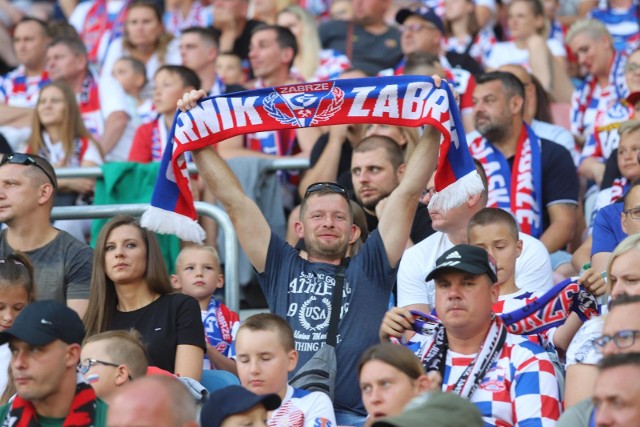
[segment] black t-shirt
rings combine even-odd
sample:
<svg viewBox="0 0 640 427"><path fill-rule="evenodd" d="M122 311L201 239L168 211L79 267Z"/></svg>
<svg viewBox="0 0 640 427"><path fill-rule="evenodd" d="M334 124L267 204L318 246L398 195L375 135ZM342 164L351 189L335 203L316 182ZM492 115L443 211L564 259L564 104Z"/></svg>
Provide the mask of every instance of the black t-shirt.
<svg viewBox="0 0 640 427"><path fill-rule="evenodd" d="M452 67L458 67L468 71L474 76L477 76L483 73L483 69L478 62L469 55L470 54L447 51L445 55Z"/></svg>
<svg viewBox="0 0 640 427"><path fill-rule="evenodd" d="M265 24L261 21L250 19L246 23L243 31L238 38L237 37L234 43L233 52L243 60L248 58L250 39L253 31L256 27Z"/></svg>
<svg viewBox="0 0 640 427"><path fill-rule="evenodd" d="M620 171L618 167L617 158L617 154L618 150L616 147L612 152L607 160L605 164L605 170L603 178L600 189L605 189L611 187L614 180L622 176Z"/></svg>
<svg viewBox="0 0 640 427"><path fill-rule="evenodd" d="M197 301L192 297L181 294L168 294L160 297L149 305L130 312L116 312L108 330L126 330L133 328L140 332L144 344L147 350L149 364L171 372L175 371L176 350L178 345L191 345L202 348L206 351L204 329L201 316L201 311Z"/></svg>
<svg viewBox="0 0 640 427"><path fill-rule="evenodd" d="M579 182L576 168L573 162L571 155L567 149L556 143L541 138L542 191L543 221L543 233L549 225L550 221L547 207L556 203L572 203L577 205L579 192ZM507 160L512 171L515 155Z"/></svg>

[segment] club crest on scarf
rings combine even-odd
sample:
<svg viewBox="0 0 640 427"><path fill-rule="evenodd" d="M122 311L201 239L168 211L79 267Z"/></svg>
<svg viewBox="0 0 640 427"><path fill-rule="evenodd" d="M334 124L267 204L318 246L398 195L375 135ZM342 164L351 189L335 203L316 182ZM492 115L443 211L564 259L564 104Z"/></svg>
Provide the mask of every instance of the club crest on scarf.
<svg viewBox="0 0 640 427"><path fill-rule="evenodd" d="M340 110L344 102L344 91L335 85L333 81L327 82L303 84L273 88L273 92L265 99L264 104L265 111L273 118L284 125L290 124L302 127L308 127L319 124L328 120ZM282 100L284 105L278 108L278 99ZM288 109L290 114L285 113L282 109Z"/></svg>

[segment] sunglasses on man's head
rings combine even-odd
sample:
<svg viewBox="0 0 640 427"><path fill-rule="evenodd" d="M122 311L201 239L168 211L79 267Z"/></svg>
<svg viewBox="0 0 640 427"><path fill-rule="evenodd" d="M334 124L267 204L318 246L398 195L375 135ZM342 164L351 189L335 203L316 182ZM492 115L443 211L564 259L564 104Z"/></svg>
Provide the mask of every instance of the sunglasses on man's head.
<svg viewBox="0 0 640 427"><path fill-rule="evenodd" d="M338 194L344 197L349 202L349 198L346 189L342 186L336 183L328 182L320 182L309 185L304 195L304 199L306 199L312 194L321 191L326 190L330 192Z"/></svg>
<svg viewBox="0 0 640 427"><path fill-rule="evenodd" d="M0 166L7 164L16 164L28 166L34 166L40 169L47 177L55 189L57 186L57 182L55 178L30 155L23 153L12 153L5 155L0 163Z"/></svg>

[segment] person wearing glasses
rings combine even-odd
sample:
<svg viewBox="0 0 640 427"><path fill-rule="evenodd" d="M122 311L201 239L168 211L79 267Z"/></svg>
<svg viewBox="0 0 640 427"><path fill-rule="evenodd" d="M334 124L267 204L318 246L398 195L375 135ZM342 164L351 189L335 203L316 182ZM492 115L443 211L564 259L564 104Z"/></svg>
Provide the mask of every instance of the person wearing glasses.
<svg viewBox="0 0 640 427"><path fill-rule="evenodd" d="M338 368L334 403L337 425L363 425L366 413L362 404L356 375L358 358L365 349L378 342L377 329L386 311L396 275L396 269L408 239L419 197L435 167L441 133L433 127L426 127L421 138L406 166L403 179L388 198L387 207L380 218L378 226L355 256L347 261L345 257L350 244L359 238L359 229L353 222L353 216L347 192L342 186L331 182L318 182L307 187L301 206L299 219L295 224L296 235L304 241L308 256L306 260L300 257L297 250L273 233L260 209L244 192L233 172L215 150L209 147L194 152L194 158L205 183L213 195L223 204L237 232L240 243L257 273L259 283L266 297L271 312L285 318L294 331L300 361L298 366L303 366L325 342L331 309L341 309L343 315L338 327L338 341L337 352ZM344 287L341 307L331 308L336 274L344 267ZM204 91L194 91L184 95L177 106L184 111L193 108L198 100L207 95ZM442 79L434 75L435 85L439 87Z"/></svg>
<svg viewBox="0 0 640 427"><path fill-rule="evenodd" d="M93 251L89 246L64 231L54 228L51 224L51 211L58 184L54 169L46 159L36 155L20 153L14 153L4 156L0 163L0 221L8 227L0 233L0 258L4 258L17 250L24 252L29 256L35 268L35 280L36 292L39 299L53 299L67 305L83 315L88 303Z"/></svg>
<svg viewBox="0 0 640 427"><path fill-rule="evenodd" d="M46 300L31 303L22 310L11 327L0 334L0 344L8 342L11 350L10 369L17 392L15 399L0 408L0 419L5 426L26 425L38 425L61 426L65 425L102 427L106 425L107 404L97 397L92 387L77 375L77 366L80 360L81 344L85 334L85 329L81 319L76 312L57 301Z"/></svg>
<svg viewBox="0 0 640 427"><path fill-rule="evenodd" d="M118 330L108 331L88 337L83 343L78 371L93 388L97 396L109 404L121 387L136 379L146 376L148 367L146 351L139 332L132 329L128 331L124 330Z"/></svg>

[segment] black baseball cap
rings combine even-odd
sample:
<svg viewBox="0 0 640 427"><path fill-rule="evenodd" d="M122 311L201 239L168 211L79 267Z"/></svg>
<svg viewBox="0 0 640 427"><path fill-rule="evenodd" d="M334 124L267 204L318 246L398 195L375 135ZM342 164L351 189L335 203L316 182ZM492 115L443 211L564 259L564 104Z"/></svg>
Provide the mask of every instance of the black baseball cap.
<svg viewBox="0 0 640 427"><path fill-rule="evenodd" d="M476 275L483 274L487 274L493 283L497 283L497 270L496 263L486 250L480 247L466 244L461 244L453 247L442 254L436 261L436 265L426 278L427 282L433 279L445 269L453 269Z"/></svg>
<svg viewBox="0 0 640 427"><path fill-rule="evenodd" d="M237 385L233 385L219 390L211 394L205 403L200 414L200 423L201 427L219 427L227 417L245 412L260 404L261 404L269 411L277 409L281 403L280 397L276 394L257 395L243 387Z"/></svg>
<svg viewBox="0 0 640 427"><path fill-rule="evenodd" d="M421 18L435 25L443 35L445 31L444 25L441 19L433 9L427 6L423 6L415 9L406 8L400 9L396 14L395 20L398 24L402 25L408 17L412 16L416 16Z"/></svg>
<svg viewBox="0 0 640 427"><path fill-rule="evenodd" d="M68 344L82 344L85 334L84 324L77 313L72 309L57 301L49 300L41 300L29 304L19 313L11 327L5 331L0 333L0 344L3 344L14 338L36 347L46 345L58 339Z"/></svg>

